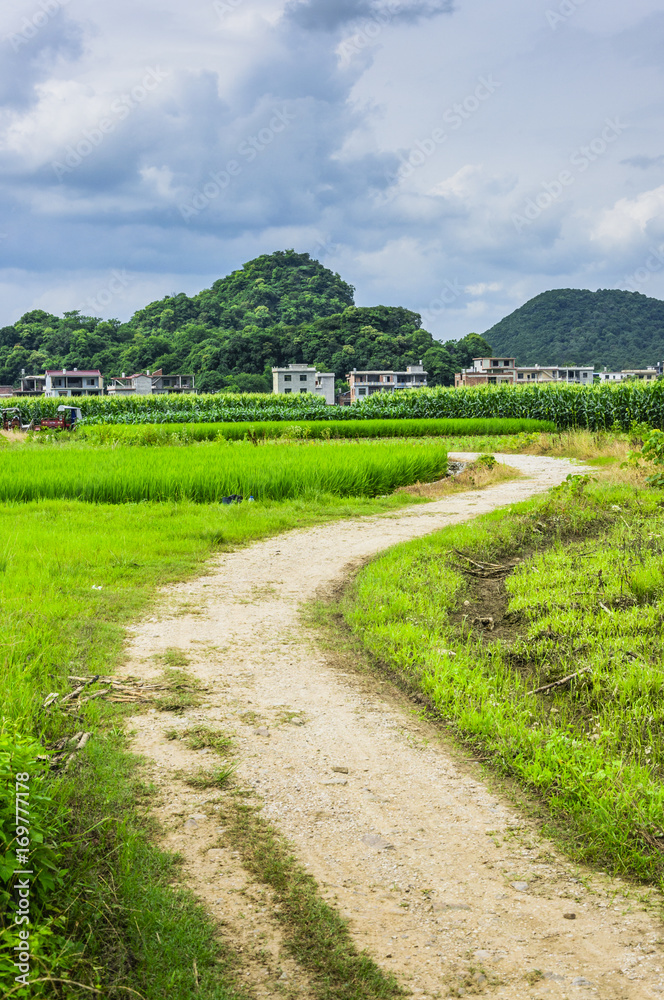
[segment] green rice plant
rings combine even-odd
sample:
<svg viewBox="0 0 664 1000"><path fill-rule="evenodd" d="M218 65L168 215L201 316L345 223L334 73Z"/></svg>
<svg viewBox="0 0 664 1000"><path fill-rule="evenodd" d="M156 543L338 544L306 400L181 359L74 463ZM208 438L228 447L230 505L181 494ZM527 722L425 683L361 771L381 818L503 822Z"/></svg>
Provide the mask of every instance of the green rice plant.
<svg viewBox="0 0 664 1000"><path fill-rule="evenodd" d="M0 500L24 502L41 499L67 498L96 503L164 502L170 500L190 500L197 503L215 503L230 495L252 496L258 501L310 498L325 494L339 496L379 496L416 481L430 481L446 474L446 451L444 445L432 441L410 442L351 442L291 444L273 443L257 448L246 442L211 442L194 449L151 448L137 461L135 449L125 446L91 449L17 449L5 454L0 467Z"/></svg>
<svg viewBox="0 0 664 1000"><path fill-rule="evenodd" d="M284 421L172 424L90 424L80 427L76 437L95 444L110 444L115 443L144 445L175 444L184 445L199 441L242 440L258 441L281 438L314 440L319 439L327 440L341 438L402 438L452 436L489 436L512 435L555 431L555 425L550 421L539 421L522 418L514 419L461 418L457 419L404 419L395 418L386 420L359 419L304 421L288 422Z"/></svg>

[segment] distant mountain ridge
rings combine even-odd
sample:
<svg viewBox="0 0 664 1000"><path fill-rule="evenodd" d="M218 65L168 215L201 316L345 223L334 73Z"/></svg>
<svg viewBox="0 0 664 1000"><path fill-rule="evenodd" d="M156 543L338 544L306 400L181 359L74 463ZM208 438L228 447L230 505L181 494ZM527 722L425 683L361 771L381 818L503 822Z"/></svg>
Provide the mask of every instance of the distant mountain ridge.
<svg viewBox="0 0 664 1000"><path fill-rule="evenodd" d="M482 336L491 344L495 355L515 356L519 365L543 365L560 364L595 365L597 371L605 366L610 370L649 367L664 359L664 301L638 293L611 289L593 291L567 288L548 291L539 294L489 329Z"/></svg>

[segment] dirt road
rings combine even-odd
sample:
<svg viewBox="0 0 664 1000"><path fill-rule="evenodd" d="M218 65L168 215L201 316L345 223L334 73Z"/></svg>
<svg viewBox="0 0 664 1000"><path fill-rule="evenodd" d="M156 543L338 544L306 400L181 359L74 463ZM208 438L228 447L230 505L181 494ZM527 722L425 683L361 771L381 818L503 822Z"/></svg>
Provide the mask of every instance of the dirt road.
<svg viewBox="0 0 664 1000"><path fill-rule="evenodd" d="M420 998L481 993L511 999L547 997L647 998L664 994L661 924L638 887L575 867L563 858L501 792L482 779L480 765L470 762L430 725L417 717L408 701L387 684L339 667L300 620L300 606L381 549L522 499L553 485L578 468L562 460L509 456L527 478L382 516L327 524L274 538L214 558L204 576L166 590L157 616L135 627L125 672L147 676L159 673L153 654L177 647L191 659L189 669L208 686L205 703L180 719L154 712L133 718L134 749L147 757L163 798L157 813L165 826L164 846L184 853L186 880L246 957L246 982L256 996L308 997L306 976L285 954L267 893L249 880L224 838L210 795L185 786L177 774L213 760L209 751L192 751L164 736L165 730L204 722L235 735L240 781L255 788L264 801L264 814L295 844L296 854L350 921L355 941Z"/></svg>

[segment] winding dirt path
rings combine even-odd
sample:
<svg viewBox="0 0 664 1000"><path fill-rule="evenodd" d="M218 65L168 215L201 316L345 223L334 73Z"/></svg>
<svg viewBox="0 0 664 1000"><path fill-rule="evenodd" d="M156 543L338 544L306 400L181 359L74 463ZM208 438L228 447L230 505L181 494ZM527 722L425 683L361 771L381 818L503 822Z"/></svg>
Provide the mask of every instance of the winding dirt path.
<svg viewBox="0 0 664 1000"><path fill-rule="evenodd" d="M529 477L390 514L293 531L214 558L201 578L165 590L158 615L134 628L125 672L149 676L160 672L153 656L175 646L190 658L190 669L207 687L205 703L178 719L152 711L132 719L134 749L146 757L162 796L157 813L166 830L162 846L183 852L185 880L244 953L247 985L255 997L308 997L307 976L285 955L268 890L251 882L224 837L211 795L188 788L177 774L212 761L209 751L191 751L164 736L166 730L202 722L235 735L240 781L254 787L265 803L263 812L294 844L298 857L349 920L355 940L417 996L427 998L482 993L514 1000L545 997L649 998L664 995L662 929L654 910L660 898L624 882L577 868L561 856L505 794L435 728L418 717L410 703L390 685L340 666L299 618L301 604L346 577L365 560L391 545L524 499L559 482L578 467L566 461L526 456L499 456Z"/></svg>

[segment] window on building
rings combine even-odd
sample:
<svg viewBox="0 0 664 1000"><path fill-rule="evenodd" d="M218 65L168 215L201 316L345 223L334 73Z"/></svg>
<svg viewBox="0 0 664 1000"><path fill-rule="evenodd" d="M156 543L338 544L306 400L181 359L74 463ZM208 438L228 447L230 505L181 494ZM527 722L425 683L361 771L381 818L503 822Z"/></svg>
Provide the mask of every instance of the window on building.
<svg viewBox="0 0 664 1000"><path fill-rule="evenodd" d="M362 395L362 396L366 395L366 388L359 388L358 391L358 395Z"/></svg>
<svg viewBox="0 0 664 1000"><path fill-rule="evenodd" d="M284 390L284 394L288 394L292 392L292 389L290 388L285 388Z"/></svg>
<svg viewBox="0 0 664 1000"><path fill-rule="evenodd" d="M307 374L300 374L299 378L300 382L306 382L308 377Z"/></svg>
<svg viewBox="0 0 664 1000"><path fill-rule="evenodd" d="M289 374L285 374L284 377L284 381L287 382L291 382L292 380L292 376Z"/></svg>
<svg viewBox="0 0 664 1000"><path fill-rule="evenodd" d="M523 379L523 373L518 373L518 379Z"/></svg>
<svg viewBox="0 0 664 1000"><path fill-rule="evenodd" d="M305 388L300 388L300 394L304 394L307 393L308 390Z"/></svg>

